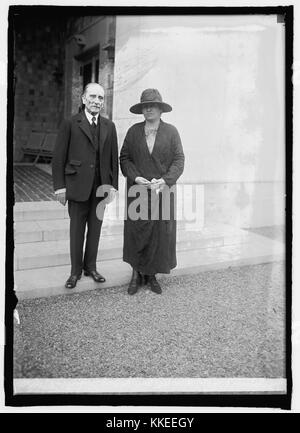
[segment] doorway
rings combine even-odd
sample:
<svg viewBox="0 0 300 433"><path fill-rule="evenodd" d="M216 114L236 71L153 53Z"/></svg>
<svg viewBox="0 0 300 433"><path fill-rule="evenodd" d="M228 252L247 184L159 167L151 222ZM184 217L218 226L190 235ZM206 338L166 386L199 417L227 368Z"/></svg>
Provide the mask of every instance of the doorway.
<svg viewBox="0 0 300 433"><path fill-rule="evenodd" d="M83 90L84 88L88 83L93 82L99 82L99 55L97 56L93 56L83 62L82 63L81 67L82 85Z"/></svg>

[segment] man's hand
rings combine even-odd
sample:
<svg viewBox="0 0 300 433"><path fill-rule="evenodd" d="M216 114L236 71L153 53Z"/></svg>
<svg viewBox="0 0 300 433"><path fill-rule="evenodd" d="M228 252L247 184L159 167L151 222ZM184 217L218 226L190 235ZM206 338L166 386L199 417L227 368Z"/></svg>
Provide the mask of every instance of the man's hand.
<svg viewBox="0 0 300 433"><path fill-rule="evenodd" d="M57 193L56 196L57 201L59 201L64 207L66 203L66 193L64 192L60 192L62 193Z"/></svg>
<svg viewBox="0 0 300 433"><path fill-rule="evenodd" d="M106 199L106 204L109 204L110 203L115 199L117 191L116 190L112 188L113 189L110 189L109 193Z"/></svg>
<svg viewBox="0 0 300 433"><path fill-rule="evenodd" d="M146 186L150 185L150 182L148 180L143 177L137 177L136 176L135 181L138 185L142 185Z"/></svg>

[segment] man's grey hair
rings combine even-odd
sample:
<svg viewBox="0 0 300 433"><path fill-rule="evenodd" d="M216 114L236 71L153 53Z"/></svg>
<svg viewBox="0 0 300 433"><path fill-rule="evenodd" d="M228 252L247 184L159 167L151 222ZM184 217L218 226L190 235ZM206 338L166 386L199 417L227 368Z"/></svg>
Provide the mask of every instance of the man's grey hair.
<svg viewBox="0 0 300 433"><path fill-rule="evenodd" d="M86 93L88 89L91 85L95 84L99 85L103 90L105 95L105 91L103 85L99 83L95 82L91 82L87 84L86 85L83 90L82 96L84 96Z"/></svg>

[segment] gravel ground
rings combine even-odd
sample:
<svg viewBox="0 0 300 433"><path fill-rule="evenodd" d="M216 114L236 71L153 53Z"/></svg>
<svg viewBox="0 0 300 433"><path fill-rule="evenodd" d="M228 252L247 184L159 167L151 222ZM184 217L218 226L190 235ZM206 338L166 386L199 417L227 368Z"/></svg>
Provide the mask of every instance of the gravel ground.
<svg viewBox="0 0 300 433"><path fill-rule="evenodd" d="M285 376L285 365L284 322L285 301L284 262L229 268L224 270L202 272L196 275L160 279L163 289L163 295L157 295L143 287L135 296L129 296L125 286L76 294L20 301L18 307L21 324L15 326L15 347L14 367L15 377L37 378L72 377L264 377L274 378Z"/></svg>

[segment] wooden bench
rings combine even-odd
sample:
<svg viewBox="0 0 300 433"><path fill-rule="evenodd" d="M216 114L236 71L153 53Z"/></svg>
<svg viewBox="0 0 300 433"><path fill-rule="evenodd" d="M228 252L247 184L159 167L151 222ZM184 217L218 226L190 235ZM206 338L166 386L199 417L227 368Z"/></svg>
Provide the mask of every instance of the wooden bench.
<svg viewBox="0 0 300 433"><path fill-rule="evenodd" d="M57 132L56 132L50 131L52 132L46 132L46 134L42 145L41 150L40 156L44 158L50 162L52 158L57 136Z"/></svg>
<svg viewBox="0 0 300 433"><path fill-rule="evenodd" d="M57 131L37 131L33 130L30 134L29 138L25 146L21 147L25 157L27 155L35 157L33 163L33 165L37 163L40 157L42 157L50 162L52 158L57 135Z"/></svg>
<svg viewBox="0 0 300 433"><path fill-rule="evenodd" d="M31 156L35 156L35 158L33 164L35 164L39 158L39 157L45 136L46 133L41 131L32 131L25 146L21 147L25 157L27 155Z"/></svg>

